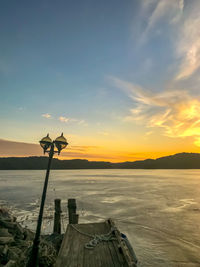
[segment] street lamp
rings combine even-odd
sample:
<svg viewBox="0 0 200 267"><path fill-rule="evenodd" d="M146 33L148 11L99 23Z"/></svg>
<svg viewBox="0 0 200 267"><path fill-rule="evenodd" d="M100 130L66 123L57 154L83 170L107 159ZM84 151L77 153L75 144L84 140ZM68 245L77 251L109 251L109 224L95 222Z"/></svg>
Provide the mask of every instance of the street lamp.
<svg viewBox="0 0 200 267"><path fill-rule="evenodd" d="M37 266L38 258L38 252L40 240L40 236L42 221L44 207L46 196L47 189L49 176L51 163L54 154L56 153L59 155L62 149L64 149L68 144L66 139L63 135L63 133L62 132L61 136L57 137L53 142L47 133L47 136L41 139L40 144L44 151L44 154L47 153L49 154L49 158L48 163L45 180L43 190L41 201L40 209L38 218L36 231L31 253L27 266L30 267L35 267ZM54 149L56 145L57 151L54 150Z"/></svg>

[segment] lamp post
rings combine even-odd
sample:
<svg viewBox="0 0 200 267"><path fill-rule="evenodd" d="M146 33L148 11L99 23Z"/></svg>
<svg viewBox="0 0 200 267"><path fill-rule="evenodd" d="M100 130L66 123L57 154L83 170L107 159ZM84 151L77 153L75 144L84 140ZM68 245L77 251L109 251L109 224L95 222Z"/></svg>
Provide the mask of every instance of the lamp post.
<svg viewBox="0 0 200 267"><path fill-rule="evenodd" d="M48 152L49 156L46 174L43 190L41 201L40 209L38 218L36 231L31 253L30 257L28 261L27 267L35 267L37 266L38 258L38 253L40 240L40 236L42 221L44 207L46 196L47 189L49 176L51 164L52 159L54 154L56 153L59 155L62 149L64 149L68 144L66 139L63 135L63 133L62 132L61 136L57 137L53 142L47 133L47 136L41 139L40 144L44 151L44 154ZM54 149L56 145L57 151L54 150Z"/></svg>

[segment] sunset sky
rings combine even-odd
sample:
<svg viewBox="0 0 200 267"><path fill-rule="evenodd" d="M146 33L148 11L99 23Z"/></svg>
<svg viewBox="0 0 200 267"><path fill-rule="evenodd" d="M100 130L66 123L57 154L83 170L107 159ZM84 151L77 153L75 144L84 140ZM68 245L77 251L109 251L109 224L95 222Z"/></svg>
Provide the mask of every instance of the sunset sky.
<svg viewBox="0 0 200 267"><path fill-rule="evenodd" d="M98 0L73 1L59 0L20 0L16 1L0 0L0 81L0 156L23 156L42 155L42 151L37 142L48 133L53 139L63 132L69 143L68 149L62 152L59 158L79 158L91 160L105 160L114 162L153 158L181 152L200 152L200 0Z"/></svg>

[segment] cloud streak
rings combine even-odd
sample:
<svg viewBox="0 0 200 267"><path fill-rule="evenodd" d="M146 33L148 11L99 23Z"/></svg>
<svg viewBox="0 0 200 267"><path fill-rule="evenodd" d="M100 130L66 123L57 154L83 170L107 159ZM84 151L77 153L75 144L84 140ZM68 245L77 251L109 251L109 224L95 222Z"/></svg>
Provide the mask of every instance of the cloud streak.
<svg viewBox="0 0 200 267"><path fill-rule="evenodd" d="M74 122L80 125L87 126L88 125L85 120L81 119L81 120L73 118L65 117L66 116L61 116L57 119L60 121L65 123Z"/></svg>
<svg viewBox="0 0 200 267"><path fill-rule="evenodd" d="M163 26L168 24L169 34L169 40L174 48L175 63L177 68L177 70L173 80L178 81L188 79L200 68L200 2L199 0L189 1L186 6L184 0L153 0L147 1L143 0L142 7L143 17L147 16L146 21L146 26L141 34L141 40L143 43L147 41L151 35L158 32L163 33ZM165 32L166 30L164 26Z"/></svg>
<svg viewBox="0 0 200 267"><path fill-rule="evenodd" d="M42 114L42 118L43 117L47 119L50 119L52 116L48 113L44 113L46 114Z"/></svg>
<svg viewBox="0 0 200 267"><path fill-rule="evenodd" d="M67 123L65 122L69 122L70 118L64 117L65 116L61 116L57 119L59 119L59 121Z"/></svg>
<svg viewBox="0 0 200 267"><path fill-rule="evenodd" d="M158 93L154 93L147 90L137 85L132 84L118 79L113 77L113 81L116 86L126 91L131 98L133 99L135 107L130 110L130 114L123 120L130 121L137 121L143 124L147 127L158 127L163 128L165 135L169 137L194 137L194 144L200 146L200 116L199 118L200 110L200 96L194 98L187 90L166 90Z"/></svg>
<svg viewBox="0 0 200 267"><path fill-rule="evenodd" d="M170 1L163 0L159 0L161 1L157 1L155 8L152 13L148 20L148 22L146 30L148 31L155 26L155 24L159 22L163 17L167 17L167 20L170 22L176 21L177 20L177 16L179 13L180 12L182 13L184 6L184 1L182 0L168 0Z"/></svg>
<svg viewBox="0 0 200 267"><path fill-rule="evenodd" d="M151 0L147 1L143 0L142 5L142 12L148 14L147 23L146 21L146 26L142 34L141 41L143 42L147 41L148 38L150 33L157 27L161 28L160 27L160 23L175 24L179 21L183 12L184 8L184 0ZM151 13L147 11L152 10Z"/></svg>
<svg viewBox="0 0 200 267"><path fill-rule="evenodd" d="M181 61L179 69L177 74L175 78L176 80L180 80L188 78L191 76L199 69L200 65L200 26L199 28L200 22L200 3L196 5L197 11L193 11L190 15L188 19L186 19L183 25L180 29L180 35L179 40L176 47L177 54Z"/></svg>

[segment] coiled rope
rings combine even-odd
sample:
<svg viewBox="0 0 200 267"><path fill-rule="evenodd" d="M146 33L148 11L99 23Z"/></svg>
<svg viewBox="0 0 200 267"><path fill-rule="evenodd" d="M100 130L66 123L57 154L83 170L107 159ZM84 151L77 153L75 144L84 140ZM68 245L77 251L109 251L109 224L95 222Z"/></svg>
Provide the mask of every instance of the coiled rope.
<svg viewBox="0 0 200 267"><path fill-rule="evenodd" d="M93 238L87 243L86 243L84 247L87 249L93 249L101 242L107 242L111 241L116 240L116 237L113 236L113 231L116 230L112 227L110 231L108 233L104 234L97 235L97 234L94 235L83 232L78 229L72 224L71 223L71 227L79 233L88 237Z"/></svg>

